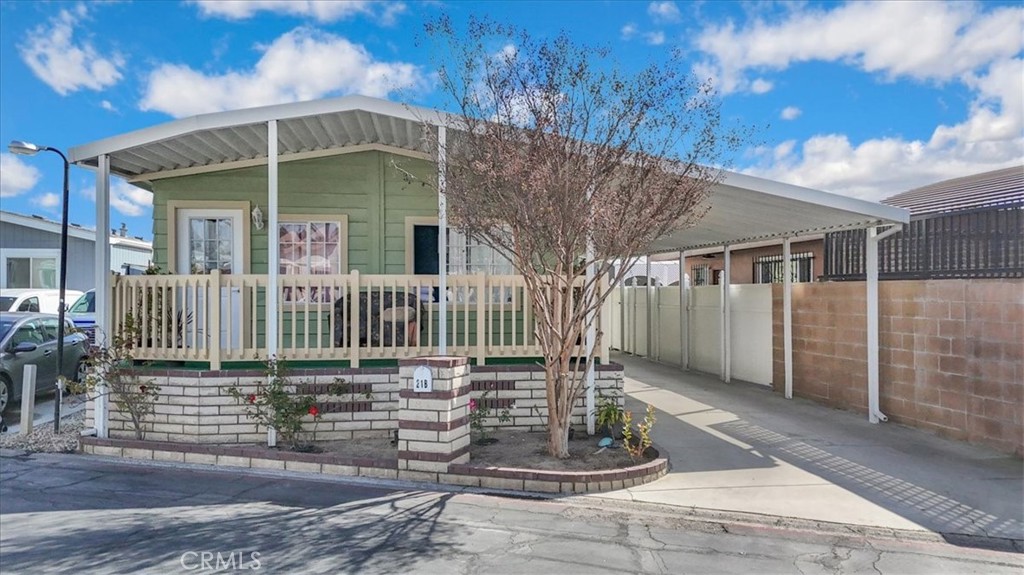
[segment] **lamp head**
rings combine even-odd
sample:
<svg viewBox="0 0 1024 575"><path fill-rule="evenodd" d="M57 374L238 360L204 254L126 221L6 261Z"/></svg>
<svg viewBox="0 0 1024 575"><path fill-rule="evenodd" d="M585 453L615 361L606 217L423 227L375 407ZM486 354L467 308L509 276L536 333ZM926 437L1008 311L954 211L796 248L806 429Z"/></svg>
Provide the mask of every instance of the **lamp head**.
<svg viewBox="0 0 1024 575"><path fill-rule="evenodd" d="M28 142L14 140L9 143L8 149L11 153L19 155L34 155L41 151L44 148Z"/></svg>

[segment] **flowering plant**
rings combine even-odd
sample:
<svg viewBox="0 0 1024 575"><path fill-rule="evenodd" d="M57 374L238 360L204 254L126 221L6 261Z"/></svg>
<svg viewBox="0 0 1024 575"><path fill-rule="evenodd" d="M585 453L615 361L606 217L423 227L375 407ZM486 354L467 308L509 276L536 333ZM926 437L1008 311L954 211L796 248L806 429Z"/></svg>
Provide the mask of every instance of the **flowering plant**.
<svg viewBox="0 0 1024 575"><path fill-rule="evenodd" d="M469 403L469 419L471 430L479 436L477 444L485 444L491 442L488 437L488 429L485 425L485 420L491 416L491 410L486 399L491 391L485 391L478 400L470 398ZM497 416L498 423L505 423L511 421L509 409L505 407Z"/></svg>
<svg viewBox="0 0 1024 575"><path fill-rule="evenodd" d="M261 426L274 428L283 442L288 443L292 449L298 448L300 435L303 430L304 419L309 415L315 421L319 421L321 414L314 395L298 395L289 379L287 369L284 362L272 357L265 362L265 380L256 382L256 391L247 393L236 387L229 388L227 392L245 407L246 416L257 422L257 429Z"/></svg>

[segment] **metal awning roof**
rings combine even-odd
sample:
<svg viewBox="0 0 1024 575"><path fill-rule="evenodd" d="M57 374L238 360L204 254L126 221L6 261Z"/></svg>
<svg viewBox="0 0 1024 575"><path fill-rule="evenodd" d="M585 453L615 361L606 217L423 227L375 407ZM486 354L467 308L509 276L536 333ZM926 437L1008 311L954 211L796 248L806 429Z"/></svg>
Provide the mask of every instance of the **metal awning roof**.
<svg viewBox="0 0 1024 575"><path fill-rule="evenodd" d="M732 172L726 172L722 181L714 187L709 201L710 209L694 227L666 236L654 243L650 251L655 253L742 244L771 239L779 239L847 229L857 229L877 225L904 223L909 222L909 210Z"/></svg>
<svg viewBox="0 0 1024 575"><path fill-rule="evenodd" d="M457 117L437 110L420 108L363 96L346 97L206 114L179 120L70 148L70 161L83 166L98 166L98 156L109 156L111 173L136 182L191 168L228 169L267 160L267 121L278 120L278 151L282 160L299 155L368 144L386 146L418 153L428 152L424 124L458 126ZM661 239L652 247L652 253L716 246L909 221L907 210L727 171L723 180L712 192L709 212L696 226Z"/></svg>
<svg viewBox="0 0 1024 575"><path fill-rule="evenodd" d="M910 190L882 200L885 204L909 209L913 215L920 215L1024 203L1024 166L1019 165L1011 167L939 182Z"/></svg>

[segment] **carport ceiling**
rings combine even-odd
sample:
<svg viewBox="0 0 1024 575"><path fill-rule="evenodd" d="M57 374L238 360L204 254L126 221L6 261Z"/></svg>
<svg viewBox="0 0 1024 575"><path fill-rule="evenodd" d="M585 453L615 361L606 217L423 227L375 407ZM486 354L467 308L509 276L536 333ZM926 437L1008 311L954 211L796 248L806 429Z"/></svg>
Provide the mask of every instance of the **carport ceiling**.
<svg viewBox="0 0 1024 575"><path fill-rule="evenodd" d="M265 163L268 149L267 121L278 120L278 151L281 161L361 145L378 145L421 153L427 152L423 124L456 125L456 118L446 113L362 96L346 97L207 114L187 118L71 148L70 161L83 166L97 167L99 155L109 155L111 173L138 183L170 174L183 175L192 170L215 171ZM728 172L711 195L709 212L696 226L661 239L652 247L652 253L737 244L769 239L909 221L909 211L736 173Z"/></svg>

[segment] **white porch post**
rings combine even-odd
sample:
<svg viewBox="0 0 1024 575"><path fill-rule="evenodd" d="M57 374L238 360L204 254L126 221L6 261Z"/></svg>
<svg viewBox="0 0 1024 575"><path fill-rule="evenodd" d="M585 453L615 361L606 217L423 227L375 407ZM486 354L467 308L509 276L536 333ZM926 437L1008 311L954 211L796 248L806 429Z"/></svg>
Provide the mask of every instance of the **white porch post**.
<svg viewBox="0 0 1024 575"><path fill-rule="evenodd" d="M278 227L279 209L278 186L278 126L276 120L269 120L267 126L267 132L268 200L267 206L268 216L267 232L268 242L268 281L266 299L266 343L268 357L277 356L279 345L278 337L280 316L279 311L279 246Z"/></svg>
<svg viewBox="0 0 1024 575"><path fill-rule="evenodd" d="M438 134L438 229L439 294L438 311L439 330L438 339L439 355L444 356L447 352L447 265L448 261L447 246L447 228L448 230L446 199L446 126L437 126Z"/></svg>
<svg viewBox="0 0 1024 575"><path fill-rule="evenodd" d="M688 331L689 325L687 309L688 293L685 268L685 252L680 250L678 254L679 270L679 303L680 309L679 313L680 331L680 367L684 370L688 369Z"/></svg>
<svg viewBox="0 0 1024 575"><path fill-rule="evenodd" d="M279 247L278 224L279 212L278 183L278 126L276 120L269 120L267 126L268 210L268 280L266 298L266 311L265 316L267 353L269 358L277 356L279 345L278 339L280 318L279 305ZM277 445L277 434L275 428L269 427L267 433L267 445L273 447Z"/></svg>
<svg viewBox="0 0 1024 575"><path fill-rule="evenodd" d="M722 351L722 380L727 383L731 381L731 319L730 296L731 268L731 247L727 244L724 248L724 268L722 276Z"/></svg>
<svg viewBox="0 0 1024 575"><path fill-rule="evenodd" d="M104 348L108 345L113 324L112 317L112 293L110 259L110 218L109 214L110 198L110 160L108 155L104 154L98 157L96 177L96 234L94 262L95 300L95 344ZM94 425L97 437L104 438L108 437L108 401L105 384L96 389L98 394L94 402Z"/></svg>
<svg viewBox="0 0 1024 575"><path fill-rule="evenodd" d="M888 421L887 417L880 411L879 388L879 314L878 291L878 245L881 240L900 231L902 226L894 226L879 234L877 227L873 226L867 229L866 251L867 347L868 407L869 422L874 423L881 421Z"/></svg>
<svg viewBox="0 0 1024 575"><path fill-rule="evenodd" d="M645 357L649 358L653 358L653 332L652 309L651 271L651 267L650 254L646 258L646 269L645 273L646 277L645 288L646 314L646 327L647 329L645 349Z"/></svg>
<svg viewBox="0 0 1024 575"><path fill-rule="evenodd" d="M792 329L792 294L791 259L791 240L788 236L783 243L783 324L785 379L784 397L791 400L793 396L793 352Z"/></svg>
<svg viewBox="0 0 1024 575"><path fill-rule="evenodd" d="M588 326L585 336L586 356L592 360L587 363L586 382L586 418L588 435L594 435L595 431L595 367L592 355L596 344L597 328L595 321L597 310L592 310L587 313ZM588 240L586 251L586 259L588 263L585 276L586 285L591 285L596 275L594 256L595 252L592 240ZM592 285L595 295L600 293L599 285Z"/></svg>

